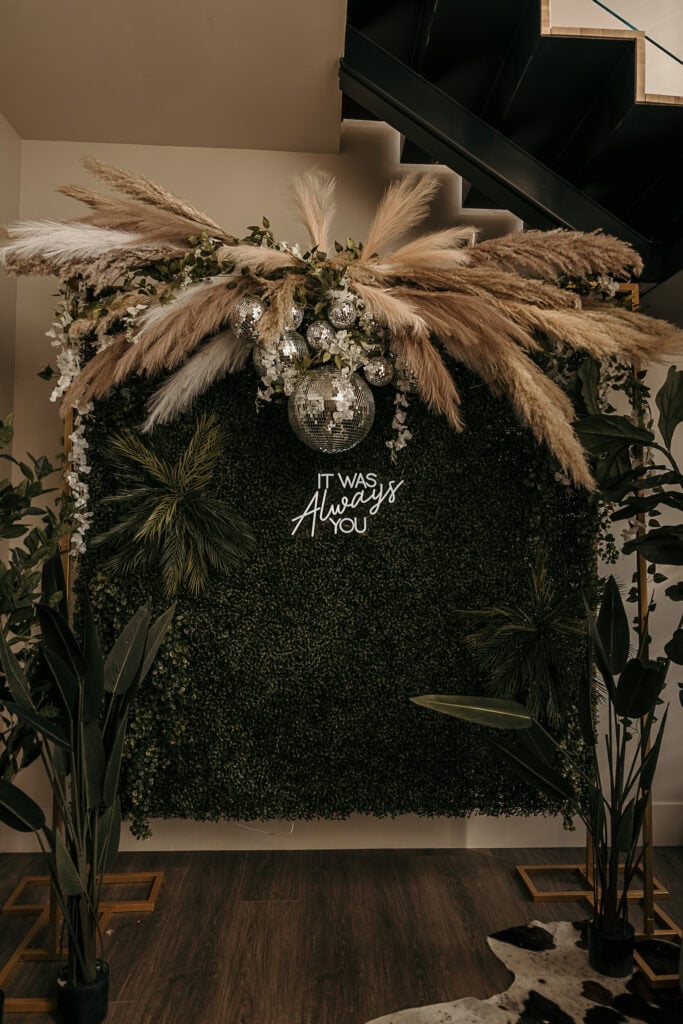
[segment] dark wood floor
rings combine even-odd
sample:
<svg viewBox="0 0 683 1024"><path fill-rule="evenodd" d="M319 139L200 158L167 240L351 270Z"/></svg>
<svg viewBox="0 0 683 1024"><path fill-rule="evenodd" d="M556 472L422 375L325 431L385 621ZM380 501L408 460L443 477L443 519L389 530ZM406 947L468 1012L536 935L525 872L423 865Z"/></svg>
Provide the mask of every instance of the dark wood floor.
<svg viewBox="0 0 683 1024"><path fill-rule="evenodd" d="M360 1024L389 1011L468 996L486 997L508 986L509 974L487 949L484 936L491 931L530 920L577 919L587 914L581 903L531 904L514 872L514 864L580 860L580 853L552 850L327 851L260 853L173 853L121 855L119 870L164 870L167 876L155 913L116 915L107 939L107 956L112 966L112 1003L108 1024ZM658 850L657 871L673 893L663 906L679 922L683 921L683 848ZM35 856L0 854L0 901L5 899L22 874L42 873ZM15 976L10 995L49 994L49 967L27 964ZM28 919L2 918L0 922L0 963L4 961L28 925ZM47 1024L49 1017L8 1015L6 1024Z"/></svg>

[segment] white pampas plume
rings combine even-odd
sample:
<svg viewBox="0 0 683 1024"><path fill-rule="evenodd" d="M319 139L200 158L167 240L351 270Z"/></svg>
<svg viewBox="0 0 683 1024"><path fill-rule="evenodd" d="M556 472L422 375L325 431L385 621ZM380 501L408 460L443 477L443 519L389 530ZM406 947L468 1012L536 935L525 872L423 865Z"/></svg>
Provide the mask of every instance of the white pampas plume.
<svg viewBox="0 0 683 1024"><path fill-rule="evenodd" d="M0 265L13 261L49 260L56 268L74 260L94 260L114 250L133 248L145 240L140 234L98 227L80 223L63 223L51 220L38 221L25 221L10 226L6 231L11 242L0 249Z"/></svg>
<svg viewBox="0 0 683 1024"><path fill-rule="evenodd" d="M423 176L413 173L388 186L378 207L360 259L365 260L377 253L421 222L428 215L430 203L440 186L439 180L434 176Z"/></svg>
<svg viewBox="0 0 683 1024"><path fill-rule="evenodd" d="M330 240L330 232L336 209L335 198L336 180L330 173L318 170L309 170L304 175L291 179L291 190L295 205L302 221L308 232L312 245L317 246L319 251L327 252Z"/></svg>
<svg viewBox="0 0 683 1024"><path fill-rule="evenodd" d="M429 335L429 330L425 321L412 302L400 297L387 289L365 284L355 280L351 287L364 304L366 310L390 331L398 333L412 332L414 336L427 339Z"/></svg>
<svg viewBox="0 0 683 1024"><path fill-rule="evenodd" d="M239 371L243 368L252 348L251 344L240 339L228 330L217 335L195 354L156 391L147 404L149 414L142 428L143 432L149 433L158 425L172 421L193 405L194 401L215 382L227 374Z"/></svg>

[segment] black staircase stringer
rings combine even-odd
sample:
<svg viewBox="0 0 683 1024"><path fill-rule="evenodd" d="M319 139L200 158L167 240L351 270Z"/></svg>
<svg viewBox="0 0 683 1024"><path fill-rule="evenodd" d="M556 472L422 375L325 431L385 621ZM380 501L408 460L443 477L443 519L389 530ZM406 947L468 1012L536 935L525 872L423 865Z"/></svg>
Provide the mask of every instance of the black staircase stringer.
<svg viewBox="0 0 683 1024"><path fill-rule="evenodd" d="M345 54L340 65L340 83L343 93L402 133L412 143L465 178L504 209L508 209L531 227L543 229L562 227L586 231L601 229L630 243L638 250L645 264L644 280L657 281L675 272L678 252L669 247L664 262L661 248L578 189L357 30L348 25Z"/></svg>

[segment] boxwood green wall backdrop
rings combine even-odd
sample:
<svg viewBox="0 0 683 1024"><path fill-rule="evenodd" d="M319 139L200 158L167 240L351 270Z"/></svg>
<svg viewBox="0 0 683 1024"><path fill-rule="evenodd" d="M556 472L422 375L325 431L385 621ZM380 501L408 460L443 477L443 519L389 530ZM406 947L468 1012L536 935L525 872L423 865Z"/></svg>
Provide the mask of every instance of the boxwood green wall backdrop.
<svg viewBox="0 0 683 1024"><path fill-rule="evenodd" d="M476 691L482 685L460 639L466 627L453 610L523 601L528 569L539 541L548 545L551 569L561 593L574 598L591 576L596 515L592 500L557 481L553 461L516 422L507 401L493 397L479 380L456 369L468 429L459 436L414 399L409 421L414 438L393 466L385 442L391 435L394 390L378 391L375 429L361 446L338 457L319 455L295 440L282 405L255 409L256 379L250 369L220 385L177 424L156 430L153 440L163 454L175 457L188 441L198 411L215 411L225 429L229 444L214 487L250 519L260 540L257 553L227 577L217 578L199 599L180 594L177 617L158 667L137 699L123 781L125 809L138 825L150 816L227 819L341 817L351 813L453 815L529 812L546 807L541 798L509 775L482 744L477 729L413 706L407 697L424 692ZM318 472L375 473L383 481L404 480L393 505L383 505L364 535L334 535L332 528L290 531L315 491ZM136 382L98 404L88 432L96 532L108 524L111 511L97 502L115 486L102 446L113 432L142 421L145 397L155 385ZM79 583L90 587L99 617L111 637L146 598L159 610L165 604L156 578L108 578L99 569L100 554L84 555ZM565 657L579 661L581 651L569 645Z"/></svg>

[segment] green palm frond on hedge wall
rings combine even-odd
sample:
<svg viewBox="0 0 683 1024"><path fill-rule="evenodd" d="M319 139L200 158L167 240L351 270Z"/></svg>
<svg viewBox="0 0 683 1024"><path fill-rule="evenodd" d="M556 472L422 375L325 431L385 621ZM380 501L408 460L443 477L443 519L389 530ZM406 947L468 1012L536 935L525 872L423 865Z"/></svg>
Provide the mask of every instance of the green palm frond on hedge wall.
<svg viewBox="0 0 683 1024"><path fill-rule="evenodd" d="M553 727L559 726L565 719L571 682L566 669L567 639L572 640L575 648L577 639L585 635L585 620L571 614L566 593L561 598L547 568L547 553L540 550L531 569L527 602L523 605L492 607L458 613L472 618L474 627L463 639L482 673L489 691L497 697L524 701L533 717L538 717Z"/></svg>
<svg viewBox="0 0 683 1024"><path fill-rule="evenodd" d="M128 574L157 566L161 572L164 594L171 596L184 586L195 595L205 589L211 569L226 574L255 547L256 539L247 520L214 492L212 478L224 452L225 436L216 418L204 415L199 419L188 445L177 461L166 461L134 431L126 431L115 436L110 443L109 452L120 486L116 492L103 498L103 502L117 507L121 514L119 521L95 538L93 545L118 549L103 564L108 571Z"/></svg>

